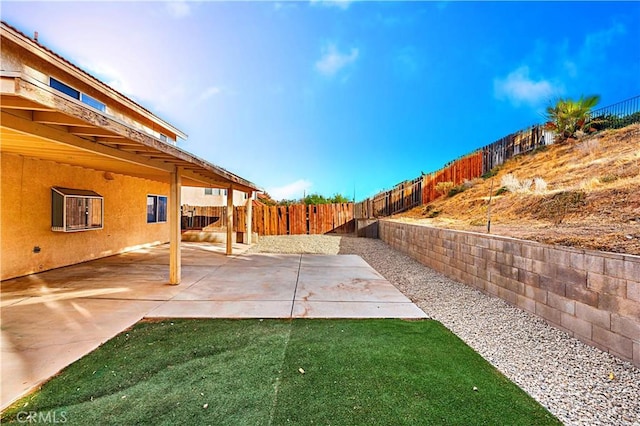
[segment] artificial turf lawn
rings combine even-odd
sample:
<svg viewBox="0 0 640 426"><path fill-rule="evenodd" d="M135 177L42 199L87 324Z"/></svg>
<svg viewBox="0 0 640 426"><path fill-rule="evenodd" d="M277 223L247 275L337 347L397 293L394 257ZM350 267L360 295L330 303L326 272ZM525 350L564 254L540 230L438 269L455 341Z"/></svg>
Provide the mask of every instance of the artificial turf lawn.
<svg viewBox="0 0 640 426"><path fill-rule="evenodd" d="M2 415L2 422L24 420L26 412L35 412L40 418L63 419L65 424L211 424L215 425L308 424L358 425L473 424L535 425L560 424L552 415L438 322L429 320L297 320L180 320L139 323L67 368L38 391L15 404Z"/></svg>

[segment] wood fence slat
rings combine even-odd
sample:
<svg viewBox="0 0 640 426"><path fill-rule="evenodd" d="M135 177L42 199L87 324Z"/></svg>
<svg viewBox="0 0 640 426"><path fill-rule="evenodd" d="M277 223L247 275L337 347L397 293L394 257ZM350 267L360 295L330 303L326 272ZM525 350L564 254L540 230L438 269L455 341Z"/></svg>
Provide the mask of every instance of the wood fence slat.
<svg viewBox="0 0 640 426"><path fill-rule="evenodd" d="M253 205L252 218L252 230L260 235L281 235L322 234L330 232L352 232L355 228L353 221L356 209L354 203L310 205L298 204L286 206L267 206L259 203ZM182 205L182 220L183 228L190 229L201 229L207 227L219 229L226 227L226 206L194 206ZM233 216L233 230L244 232L246 228L246 206L235 206ZM372 213L375 203L369 203L362 209ZM396 200L396 205L408 204L407 197ZM384 209L388 209L389 203L388 197L382 200Z"/></svg>

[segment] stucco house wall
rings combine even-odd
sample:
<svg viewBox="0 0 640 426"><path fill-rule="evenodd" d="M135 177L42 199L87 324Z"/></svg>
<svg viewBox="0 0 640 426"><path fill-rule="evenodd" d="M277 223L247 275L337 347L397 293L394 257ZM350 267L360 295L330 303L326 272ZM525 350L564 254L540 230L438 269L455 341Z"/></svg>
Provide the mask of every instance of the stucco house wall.
<svg viewBox="0 0 640 426"><path fill-rule="evenodd" d="M1 163L0 211L1 275L2 280L69 265L126 251L143 246L169 242L169 228L167 223L147 223L146 210L147 195L168 195L169 184L111 173L107 175L103 172L10 154L2 154ZM93 190L104 197L104 229L73 232L56 232L51 230L51 190L52 186Z"/></svg>
<svg viewBox="0 0 640 426"><path fill-rule="evenodd" d="M184 186L181 190L181 201L183 205L196 206L227 206L227 198L226 194L228 190L217 188L212 188L211 194L208 194L207 188L190 187ZM245 192L233 190L233 204L236 206L242 206L246 204L247 196ZM252 199L256 198L255 193Z"/></svg>

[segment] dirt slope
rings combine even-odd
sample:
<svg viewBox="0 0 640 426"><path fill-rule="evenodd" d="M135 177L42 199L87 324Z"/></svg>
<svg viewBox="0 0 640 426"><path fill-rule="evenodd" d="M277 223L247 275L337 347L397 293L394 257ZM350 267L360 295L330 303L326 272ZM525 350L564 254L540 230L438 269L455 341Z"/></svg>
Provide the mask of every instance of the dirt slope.
<svg viewBox="0 0 640 426"><path fill-rule="evenodd" d="M491 233L561 245L640 255L640 123L618 130L609 130L569 143L553 145L534 153L521 155L510 160L498 169L495 176L466 183L467 190L450 197L444 196L429 204L395 216L399 220L424 223L439 227L487 232L489 195L493 193L490 205ZM509 182L511 191L500 189ZM518 182L526 188L517 189Z"/></svg>

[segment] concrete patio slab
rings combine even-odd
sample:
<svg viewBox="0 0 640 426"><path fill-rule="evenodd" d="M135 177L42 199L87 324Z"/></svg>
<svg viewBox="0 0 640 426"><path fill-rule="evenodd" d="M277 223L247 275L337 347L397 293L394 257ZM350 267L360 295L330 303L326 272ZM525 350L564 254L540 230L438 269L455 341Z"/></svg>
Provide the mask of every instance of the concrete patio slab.
<svg viewBox="0 0 640 426"><path fill-rule="evenodd" d="M293 318L351 318L355 319L364 318L400 318L411 319L426 318L426 314L411 302L405 302L401 303L393 302L378 303L372 302L350 302L340 301L322 302L300 301L295 303L293 313Z"/></svg>
<svg viewBox="0 0 640 426"><path fill-rule="evenodd" d="M79 298L52 301L44 298L38 302L31 298L26 302L11 306L2 310L1 356L2 378L1 400L3 408L67 366L98 347L103 343L142 319L147 312L157 306L159 302L153 301L140 301L133 303L125 301Z"/></svg>
<svg viewBox="0 0 640 426"><path fill-rule="evenodd" d="M300 279L298 285L295 297L295 301L325 301L330 302L334 301L351 302L402 303L411 303L411 301L394 287L389 285L388 281L381 279L374 279L359 277L329 277L325 280L317 277L313 279Z"/></svg>
<svg viewBox="0 0 640 426"><path fill-rule="evenodd" d="M262 253L258 254L245 254L241 256L236 256L233 261L226 264L227 267L254 267L258 268L267 267L289 267L295 269L299 268L301 256L300 254L265 254Z"/></svg>
<svg viewBox="0 0 640 426"><path fill-rule="evenodd" d="M303 254L302 257L301 265L305 267L310 266L319 266L323 268L346 267L350 268L355 267L364 267L373 270L370 265L359 256L355 255L330 255L308 254Z"/></svg>
<svg viewBox="0 0 640 426"><path fill-rule="evenodd" d="M324 267L314 266L309 266L301 265L299 276L300 281L307 281L311 282L318 281L333 281L348 278L352 279L356 278L364 280L381 280L386 281L383 276L369 266L365 267L350 267L328 266Z"/></svg>
<svg viewBox="0 0 640 426"><path fill-rule="evenodd" d="M199 300L195 301L173 300L159 306L147 313L146 318L230 318L235 319L258 318L269 318L282 319L291 318L293 301L260 301L260 302L240 300L229 303L228 301L203 301Z"/></svg>
<svg viewBox="0 0 640 426"><path fill-rule="evenodd" d="M1 358L2 375L1 404L3 408L65 367L93 350L107 340L144 318L426 318L425 314L358 256L295 254L243 254L247 246L234 246L234 256L224 256L224 245L208 243L182 243L183 268L182 283L177 286L168 285L169 250L167 245L149 248L2 282L0 303L2 307Z"/></svg>
<svg viewBox="0 0 640 426"><path fill-rule="evenodd" d="M256 279L255 275L250 281L243 281L237 276L233 279L229 279L225 276L207 277L176 295L172 300L193 301L199 300L204 301L275 301L280 300L291 301L295 290L297 276L294 271L276 271L269 276Z"/></svg>

